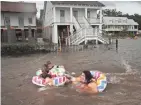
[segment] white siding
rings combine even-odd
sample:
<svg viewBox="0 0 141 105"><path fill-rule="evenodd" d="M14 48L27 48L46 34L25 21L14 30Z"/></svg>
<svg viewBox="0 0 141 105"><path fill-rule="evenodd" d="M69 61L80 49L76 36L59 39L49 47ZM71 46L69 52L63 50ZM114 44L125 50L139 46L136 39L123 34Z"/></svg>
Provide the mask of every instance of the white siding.
<svg viewBox="0 0 141 105"><path fill-rule="evenodd" d="M51 2L49 1L47 1L45 13L45 18L43 22L43 28L44 26L43 35L44 38L49 38L49 40L52 35L52 28L48 27L52 24L53 20L53 6Z"/></svg>
<svg viewBox="0 0 141 105"><path fill-rule="evenodd" d="M36 15L30 14L25 14L24 17L24 25L26 26L30 25L31 26L36 26ZM29 23L28 18L32 18L32 24Z"/></svg>
<svg viewBox="0 0 141 105"><path fill-rule="evenodd" d="M89 10L90 12L90 18L97 18L97 10L93 9Z"/></svg>
<svg viewBox="0 0 141 105"><path fill-rule="evenodd" d="M63 22L70 22L70 8L56 8L56 22L60 22L60 10L64 10L65 12L65 21Z"/></svg>
<svg viewBox="0 0 141 105"><path fill-rule="evenodd" d="M52 10L53 6L52 3L49 1L47 1L45 15L44 26L46 26L50 25L53 20L53 8Z"/></svg>

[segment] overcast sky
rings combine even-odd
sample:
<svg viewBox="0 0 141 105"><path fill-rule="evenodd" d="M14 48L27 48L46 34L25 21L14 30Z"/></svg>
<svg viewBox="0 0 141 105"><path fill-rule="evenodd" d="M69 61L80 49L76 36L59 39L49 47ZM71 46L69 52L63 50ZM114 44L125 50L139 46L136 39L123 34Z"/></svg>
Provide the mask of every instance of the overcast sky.
<svg viewBox="0 0 141 105"><path fill-rule="evenodd" d="M113 9L118 9L116 10L120 11L124 13L132 14L137 13L141 15L141 1L99 1L106 5L105 9L106 8ZM40 13L39 13L41 8L42 9L43 9L44 3L44 1L35 1L37 5L37 11L38 9L37 17L41 16L40 15Z"/></svg>

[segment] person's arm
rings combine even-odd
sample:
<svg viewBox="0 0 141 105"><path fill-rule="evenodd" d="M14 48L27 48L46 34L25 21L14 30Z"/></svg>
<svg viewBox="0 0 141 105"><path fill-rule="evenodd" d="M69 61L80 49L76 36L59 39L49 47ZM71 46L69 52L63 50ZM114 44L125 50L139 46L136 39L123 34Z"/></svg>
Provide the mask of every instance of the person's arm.
<svg viewBox="0 0 141 105"><path fill-rule="evenodd" d="M90 93L98 93L97 86L95 82L91 82L93 83L89 83L88 85L83 85L85 86L79 89L83 92Z"/></svg>
<svg viewBox="0 0 141 105"><path fill-rule="evenodd" d="M75 84L81 81L80 77L72 77L72 79L71 80L73 84Z"/></svg>

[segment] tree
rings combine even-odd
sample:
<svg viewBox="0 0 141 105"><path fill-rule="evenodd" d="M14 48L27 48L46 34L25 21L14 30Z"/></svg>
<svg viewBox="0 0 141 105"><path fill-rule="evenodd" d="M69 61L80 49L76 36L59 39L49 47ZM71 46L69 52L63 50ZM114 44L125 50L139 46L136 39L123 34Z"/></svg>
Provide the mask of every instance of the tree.
<svg viewBox="0 0 141 105"><path fill-rule="evenodd" d="M42 26L42 24L41 19L40 21L37 17L36 19L36 25L37 27Z"/></svg>

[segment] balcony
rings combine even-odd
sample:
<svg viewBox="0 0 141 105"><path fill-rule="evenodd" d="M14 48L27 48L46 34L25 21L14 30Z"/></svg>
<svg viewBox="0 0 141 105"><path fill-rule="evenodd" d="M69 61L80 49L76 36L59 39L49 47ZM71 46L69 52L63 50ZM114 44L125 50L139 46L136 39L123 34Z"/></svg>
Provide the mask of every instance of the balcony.
<svg viewBox="0 0 141 105"><path fill-rule="evenodd" d="M107 31L123 31L125 29L123 28L107 28L103 30ZM134 29L128 28L127 31L138 31L138 29Z"/></svg>

